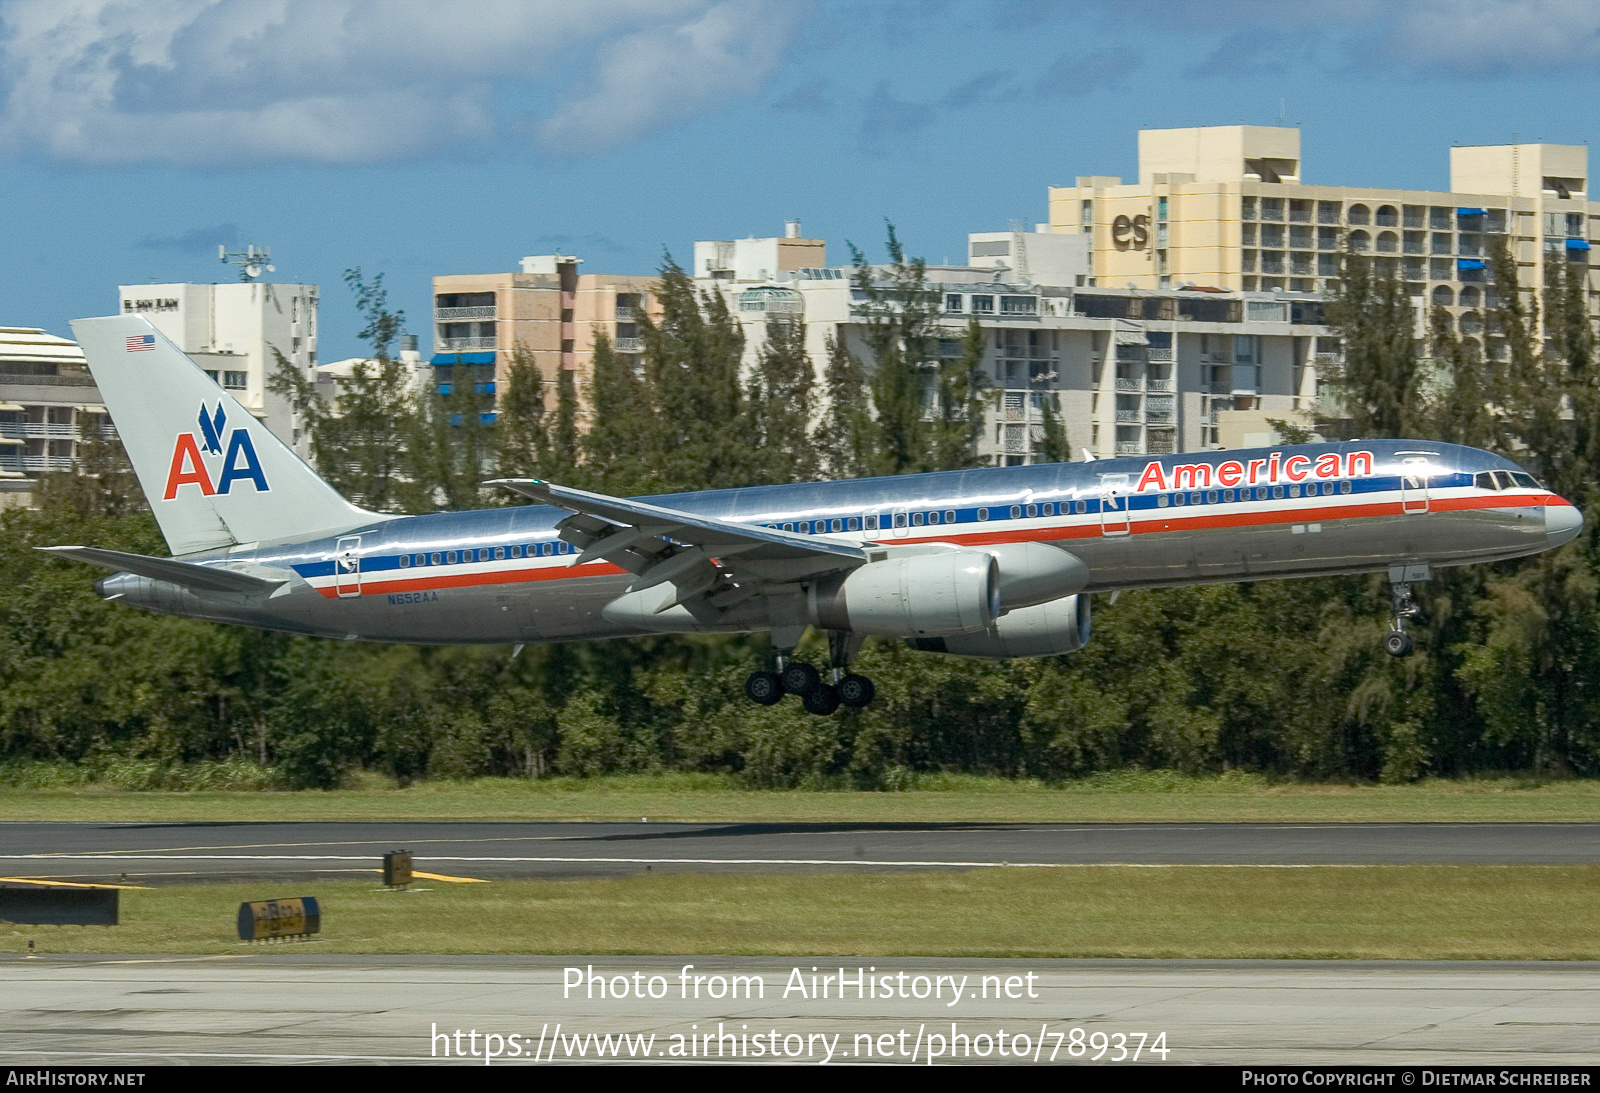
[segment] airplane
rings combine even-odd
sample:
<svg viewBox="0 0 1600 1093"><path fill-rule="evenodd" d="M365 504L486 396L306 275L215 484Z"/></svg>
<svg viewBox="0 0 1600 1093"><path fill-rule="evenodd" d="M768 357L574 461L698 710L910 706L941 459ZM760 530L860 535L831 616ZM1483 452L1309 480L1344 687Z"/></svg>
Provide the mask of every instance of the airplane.
<svg viewBox="0 0 1600 1093"><path fill-rule="evenodd" d="M529 478L493 481L535 504L413 516L365 511L352 504L141 316L114 316L71 323L172 555L162 559L74 544L39 549L114 571L95 584L102 598L183 617L331 638L426 644L523 644L670 633L771 632L773 661L747 679L747 697L768 706L794 693L814 715L870 704L875 686L849 665L867 635L906 639L918 650L985 659L1071 654L1090 640L1092 595L1198 583L1382 572L1391 584L1391 624L1382 646L1397 657L1413 650L1405 622L1420 615L1410 590L1436 567L1492 562L1551 550L1579 534L1583 514L1508 459L1475 449L1424 440L1368 440L964 470L619 499ZM793 652L809 627L828 634L828 677Z"/></svg>

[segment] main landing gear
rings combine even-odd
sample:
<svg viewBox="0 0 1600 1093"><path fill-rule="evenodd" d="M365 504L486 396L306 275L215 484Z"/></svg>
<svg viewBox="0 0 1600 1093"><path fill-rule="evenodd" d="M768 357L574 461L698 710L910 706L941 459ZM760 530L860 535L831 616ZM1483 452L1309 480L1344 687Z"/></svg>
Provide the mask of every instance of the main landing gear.
<svg viewBox="0 0 1600 1093"><path fill-rule="evenodd" d="M1426 565L1404 565L1390 567L1391 599L1391 628L1382 639L1383 650L1393 657L1402 657L1410 655L1414 648L1413 636L1404 629L1407 620L1417 621L1421 619L1424 611L1412 596L1412 582L1427 580L1430 575L1430 567Z"/></svg>
<svg viewBox="0 0 1600 1093"><path fill-rule="evenodd" d="M860 648L861 636L837 631L829 631L830 666L826 683L821 673L809 663L794 658L792 646L775 650L775 671L756 671L747 678L745 690L749 700L762 705L775 705L786 694L799 694L804 709L813 714L824 716L834 713L841 704L858 709L870 705L875 695L875 688L870 678L848 672L849 661Z"/></svg>

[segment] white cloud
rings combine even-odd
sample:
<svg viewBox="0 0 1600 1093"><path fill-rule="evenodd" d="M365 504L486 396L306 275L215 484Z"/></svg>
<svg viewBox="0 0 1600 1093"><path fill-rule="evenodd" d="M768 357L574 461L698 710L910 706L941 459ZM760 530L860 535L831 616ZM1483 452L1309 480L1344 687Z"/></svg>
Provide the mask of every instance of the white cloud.
<svg viewBox="0 0 1600 1093"><path fill-rule="evenodd" d="M473 0L472 4L417 0L11 0L0 7L0 75L7 86L0 112L0 149L76 163L218 165L242 161L356 163L444 153L486 144L499 133L496 91L561 86L577 80L594 86L560 107L550 122L564 150L589 150L636 138L712 106L721 96L751 93L775 70L795 19L770 6L773 0Z"/></svg>
<svg viewBox="0 0 1600 1093"><path fill-rule="evenodd" d="M1438 73L1462 76L1490 76L1592 70L1600 53L1600 7L1591 0L1422 0L1399 7L1382 56L1385 61L1406 63Z"/></svg>
<svg viewBox="0 0 1600 1093"><path fill-rule="evenodd" d="M777 5L757 0L732 0L707 9L699 18L662 32L658 27L633 34L602 49L598 73L585 93L564 103L542 128L543 139L550 149L574 155L599 151L639 138L658 128L681 121L727 97L753 95L761 89L782 59L782 50L797 20L792 5Z"/></svg>

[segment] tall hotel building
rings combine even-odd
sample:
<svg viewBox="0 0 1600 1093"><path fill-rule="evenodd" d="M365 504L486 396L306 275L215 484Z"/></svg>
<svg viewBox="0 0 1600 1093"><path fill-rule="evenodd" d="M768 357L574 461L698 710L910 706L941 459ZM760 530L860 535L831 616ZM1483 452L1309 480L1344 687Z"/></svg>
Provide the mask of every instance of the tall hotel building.
<svg viewBox="0 0 1600 1093"><path fill-rule="evenodd" d="M1488 250L1497 236L1509 240L1524 288L1540 287L1551 263L1575 263L1590 271L1590 247L1600 206L1587 199L1587 147L1538 143L1450 148L1450 191L1426 191L1307 184L1303 179L1299 129L1250 126L1141 130L1138 137L1139 175L1136 183L1109 176L1079 176L1074 186L1049 189L1050 231L1091 235L1091 269L1097 286L1154 290L1201 286L1244 292L1319 293L1329 291L1343 246L1393 264L1402 274L1414 303L1448 307L1462 337L1495 359L1505 348L1484 330Z"/></svg>

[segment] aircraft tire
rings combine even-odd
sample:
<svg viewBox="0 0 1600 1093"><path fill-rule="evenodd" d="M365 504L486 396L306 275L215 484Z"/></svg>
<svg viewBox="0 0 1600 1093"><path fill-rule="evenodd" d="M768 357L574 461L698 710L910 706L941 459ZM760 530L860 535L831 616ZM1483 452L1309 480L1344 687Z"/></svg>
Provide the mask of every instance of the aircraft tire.
<svg viewBox="0 0 1600 1093"><path fill-rule="evenodd" d="M782 686L785 692L804 696L821 685L821 678L817 668L802 661L792 660L787 665L781 675Z"/></svg>
<svg viewBox="0 0 1600 1093"><path fill-rule="evenodd" d="M802 705L808 712L821 716L830 715L838 709L840 702L839 689L831 685L820 685L804 693L802 697Z"/></svg>
<svg viewBox="0 0 1600 1093"><path fill-rule="evenodd" d="M768 706L776 704L783 698L785 691L783 684L777 673L766 671L758 671L751 674L747 679L745 686L746 697L758 704Z"/></svg>
<svg viewBox="0 0 1600 1093"><path fill-rule="evenodd" d="M1411 636L1407 631L1389 631L1383 638L1383 645L1384 651L1393 657L1402 657L1410 655L1413 650L1414 644Z"/></svg>
<svg viewBox="0 0 1600 1093"><path fill-rule="evenodd" d="M869 705L875 696L875 686L868 677L855 674L846 674L836 685L840 700L844 705L856 708L863 708Z"/></svg>

